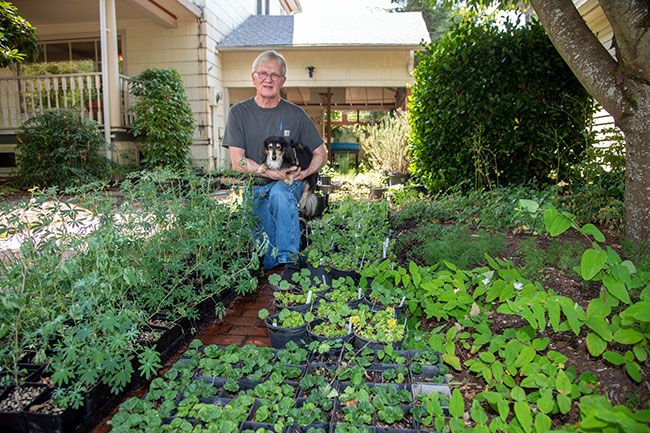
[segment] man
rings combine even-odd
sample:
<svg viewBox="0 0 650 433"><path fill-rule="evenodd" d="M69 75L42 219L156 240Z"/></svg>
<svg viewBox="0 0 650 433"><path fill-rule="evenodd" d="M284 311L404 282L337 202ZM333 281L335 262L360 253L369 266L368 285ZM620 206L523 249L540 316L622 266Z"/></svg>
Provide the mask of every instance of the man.
<svg viewBox="0 0 650 433"><path fill-rule="evenodd" d="M280 91L286 80L287 65L284 57L275 51L262 52L255 60L252 67L252 82L256 90L254 97L235 104L230 110L224 135L223 146L228 148L233 170L243 173L248 173L266 179L267 183L253 188L253 205L259 228L256 239L264 232L268 237L270 245L263 261L263 269L269 269L282 265L284 277L289 276L292 271L296 269L296 258L300 244L300 227L298 211L298 202L303 190L303 179L319 170L327 162L327 152L323 139L312 121L301 108L281 98ZM297 166L275 170L260 171L260 166L263 162L263 142L269 136L282 136L303 144L313 150L313 157L308 169L302 170ZM292 185L287 185L283 180L287 172L293 172L295 180Z"/></svg>

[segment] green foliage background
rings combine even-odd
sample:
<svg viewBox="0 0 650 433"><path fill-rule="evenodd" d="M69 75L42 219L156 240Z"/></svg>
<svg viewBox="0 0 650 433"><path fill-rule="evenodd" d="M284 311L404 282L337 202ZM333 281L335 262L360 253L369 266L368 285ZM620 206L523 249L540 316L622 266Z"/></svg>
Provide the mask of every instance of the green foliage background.
<svg viewBox="0 0 650 433"><path fill-rule="evenodd" d="M497 185L520 183L531 180L548 181L550 176L558 180L571 177L571 166L580 160L591 138L585 131L593 102L548 40L541 25L535 22L518 27L509 22L501 29L494 23L466 17L458 20L439 42L433 42L419 58L410 106L412 128L413 172L431 189L444 189L456 186L493 187Z"/></svg>
<svg viewBox="0 0 650 433"><path fill-rule="evenodd" d="M16 159L20 182L28 186L56 186L63 187L80 184L107 177L110 173L108 161L98 153L101 148L107 146L96 123L90 120L81 118L75 111L62 109L48 112L28 119L21 127L18 136Z"/></svg>
<svg viewBox="0 0 650 433"><path fill-rule="evenodd" d="M185 93L181 76L175 69L155 69L151 68L144 71L132 81L132 94L138 98L132 110L136 116L131 130L137 140L143 143L144 166L149 167L163 167L180 168L189 164L189 149L194 131L194 122L191 107Z"/></svg>
<svg viewBox="0 0 650 433"><path fill-rule="evenodd" d="M7 67L28 60L33 60L37 58L38 52L37 38L35 32L35 28L27 21L19 15L17 8L10 3L5 1L0 1L0 68Z"/></svg>

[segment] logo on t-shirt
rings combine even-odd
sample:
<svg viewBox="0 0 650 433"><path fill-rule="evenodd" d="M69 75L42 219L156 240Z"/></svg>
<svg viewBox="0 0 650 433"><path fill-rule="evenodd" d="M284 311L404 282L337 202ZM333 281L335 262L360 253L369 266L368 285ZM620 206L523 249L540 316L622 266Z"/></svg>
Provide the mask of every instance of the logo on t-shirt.
<svg viewBox="0 0 650 433"><path fill-rule="evenodd" d="M283 131L284 137L290 137L290 130L285 130Z"/></svg>

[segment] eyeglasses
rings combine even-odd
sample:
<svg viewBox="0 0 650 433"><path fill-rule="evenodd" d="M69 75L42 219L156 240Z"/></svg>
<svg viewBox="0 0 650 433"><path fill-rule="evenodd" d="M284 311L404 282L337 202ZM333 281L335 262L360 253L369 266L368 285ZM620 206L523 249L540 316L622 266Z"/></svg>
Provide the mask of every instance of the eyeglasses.
<svg viewBox="0 0 650 433"><path fill-rule="evenodd" d="M267 79L267 78L271 78L272 81L277 81L282 78L284 78L284 75L282 75L275 73L268 73L264 71L255 71L254 74L256 74L259 79L263 81Z"/></svg>

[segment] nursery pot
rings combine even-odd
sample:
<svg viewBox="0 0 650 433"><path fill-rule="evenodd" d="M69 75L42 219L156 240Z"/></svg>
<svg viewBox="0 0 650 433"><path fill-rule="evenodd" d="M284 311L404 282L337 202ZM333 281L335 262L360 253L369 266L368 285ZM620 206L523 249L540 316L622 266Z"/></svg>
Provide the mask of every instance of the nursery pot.
<svg viewBox="0 0 650 433"><path fill-rule="evenodd" d="M384 187L371 187L370 192L370 199L375 199L373 200L382 199L384 196L384 192L385 194L386 188Z"/></svg>
<svg viewBox="0 0 650 433"><path fill-rule="evenodd" d="M283 328L272 324L278 318L278 314L275 314L268 317L265 321L265 325L269 333L269 337L272 347L276 349L283 349L289 341L293 341L300 345L301 345L301 341L306 343L307 337L307 324L292 328Z"/></svg>
<svg viewBox="0 0 650 433"><path fill-rule="evenodd" d="M387 307L378 302L373 302L368 296L364 296L363 300L363 304L364 303L369 306L371 311L375 312L387 309L385 308ZM404 308L404 305L400 306L393 306L395 313L396 318L401 314Z"/></svg>
<svg viewBox="0 0 650 433"><path fill-rule="evenodd" d="M342 270L332 267L329 271L330 276L331 280L335 280L339 278L343 278L350 277L358 285L361 275L357 271L353 270Z"/></svg>
<svg viewBox="0 0 650 433"><path fill-rule="evenodd" d="M360 336L354 330L354 341L353 345L356 350L360 350L364 347L368 347L374 350L383 350L386 345L392 345L393 349L398 350L400 349L401 342L396 342L384 344L385 343L380 343L376 341L368 340Z"/></svg>
<svg viewBox="0 0 650 433"><path fill-rule="evenodd" d="M273 301L273 305L277 311L280 311L284 309L288 309L292 311L296 311L302 313L309 311L314 304L314 301L308 303L289 306L280 305L277 301ZM315 299L317 295L313 294L312 298Z"/></svg>
<svg viewBox="0 0 650 433"><path fill-rule="evenodd" d="M389 173L389 184L390 186L397 185L405 184L409 177L409 173Z"/></svg>
<svg viewBox="0 0 650 433"><path fill-rule="evenodd" d="M332 337L326 337L316 334L312 330L312 325L315 326L321 323L325 322L325 319L317 319L307 325L307 333L311 339L316 341L323 342L337 342L339 341L343 343L347 342L353 338L353 333L351 332L346 335L342 336Z"/></svg>
<svg viewBox="0 0 650 433"><path fill-rule="evenodd" d="M331 181L332 179L330 175L326 175L320 174L319 177L320 185L331 185Z"/></svg>
<svg viewBox="0 0 650 433"><path fill-rule="evenodd" d="M62 433L74 431L84 420L83 408L74 409L69 407L59 414L54 414L38 412L32 412L29 408L25 413L25 418L28 432L33 433ZM50 390L46 393L38 397L31 406L42 404L46 402L51 398L52 390Z"/></svg>

